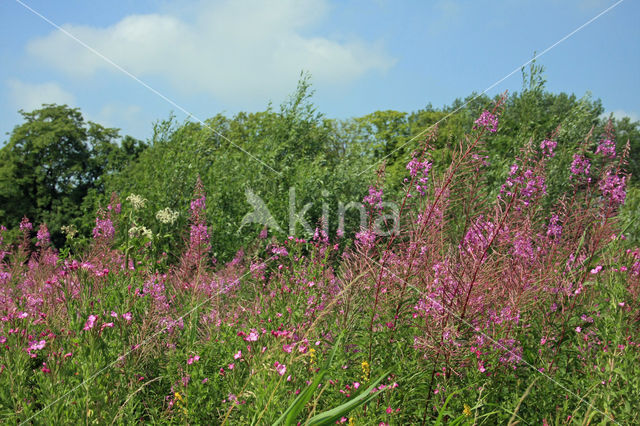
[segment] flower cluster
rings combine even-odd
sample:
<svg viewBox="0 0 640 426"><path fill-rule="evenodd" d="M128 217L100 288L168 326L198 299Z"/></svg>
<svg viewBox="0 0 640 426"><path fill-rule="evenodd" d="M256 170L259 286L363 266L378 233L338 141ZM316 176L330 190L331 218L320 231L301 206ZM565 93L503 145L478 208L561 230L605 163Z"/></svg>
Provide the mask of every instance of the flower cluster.
<svg viewBox="0 0 640 426"><path fill-rule="evenodd" d="M478 119L474 121L475 125L474 128L483 128L488 130L491 132L496 132L498 124L498 118L493 114L485 110Z"/></svg>
<svg viewBox="0 0 640 426"><path fill-rule="evenodd" d="M171 225L174 224L180 214L176 211L174 211L167 207L167 208L160 210L156 213L156 219L162 223Z"/></svg>

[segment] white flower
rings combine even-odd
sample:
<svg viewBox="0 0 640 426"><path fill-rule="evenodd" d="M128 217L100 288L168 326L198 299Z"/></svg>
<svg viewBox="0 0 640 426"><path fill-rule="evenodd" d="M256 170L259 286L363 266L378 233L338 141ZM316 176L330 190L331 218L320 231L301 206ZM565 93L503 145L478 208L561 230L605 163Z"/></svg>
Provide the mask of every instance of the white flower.
<svg viewBox="0 0 640 426"><path fill-rule="evenodd" d="M164 208L166 209L160 210L156 213L156 219L162 223L165 224L173 224L177 219L179 215L178 211L173 211L169 208Z"/></svg>
<svg viewBox="0 0 640 426"><path fill-rule="evenodd" d="M140 196L135 194L131 194L127 197L127 201L131 203L134 210L138 210L144 207L147 200Z"/></svg>

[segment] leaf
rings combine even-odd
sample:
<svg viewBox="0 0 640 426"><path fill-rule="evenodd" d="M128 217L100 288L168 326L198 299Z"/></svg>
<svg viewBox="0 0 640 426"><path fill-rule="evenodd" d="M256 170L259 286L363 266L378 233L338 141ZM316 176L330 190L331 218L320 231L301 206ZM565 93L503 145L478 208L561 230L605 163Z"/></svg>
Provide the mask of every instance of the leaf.
<svg viewBox="0 0 640 426"><path fill-rule="evenodd" d="M337 420L345 416L352 410L363 404L364 404L379 396L380 392L371 393L376 386L386 377L391 373L390 369L382 375L370 386L359 395L353 399L337 407L319 414L311 418L307 424L310 425L328 425L332 424Z"/></svg>

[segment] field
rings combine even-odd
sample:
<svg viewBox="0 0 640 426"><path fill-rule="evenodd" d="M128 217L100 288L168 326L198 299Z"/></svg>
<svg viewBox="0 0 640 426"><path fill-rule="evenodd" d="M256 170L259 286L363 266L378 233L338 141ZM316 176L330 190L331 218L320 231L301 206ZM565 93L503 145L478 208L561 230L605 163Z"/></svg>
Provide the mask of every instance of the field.
<svg viewBox="0 0 640 426"><path fill-rule="evenodd" d="M308 236L284 236L263 225L231 260L215 260L214 248L222 243L207 222L208 185L193 180L188 220L178 221L178 213L168 208L156 212L142 194L114 194L97 214L90 239L82 244L71 227L64 228L66 242L55 250L47 227L22 219L18 240L0 239L0 416L6 424L125 424L141 422L175 424L637 424L640 395L640 250L624 237L634 222L621 220L620 211L627 198L629 147L616 139L611 124L600 135L588 134L575 146L564 174L549 176L558 146L552 135L529 142L512 158L496 191L489 190L486 148L500 128L504 97L476 117L471 128L447 148L447 155L433 155L439 139L437 126L411 146L413 151L398 173L401 182L389 182L382 167L363 200L365 224L350 237L321 223ZM179 241L180 251L166 253L167 241ZM388 199L385 184L401 188Z"/></svg>

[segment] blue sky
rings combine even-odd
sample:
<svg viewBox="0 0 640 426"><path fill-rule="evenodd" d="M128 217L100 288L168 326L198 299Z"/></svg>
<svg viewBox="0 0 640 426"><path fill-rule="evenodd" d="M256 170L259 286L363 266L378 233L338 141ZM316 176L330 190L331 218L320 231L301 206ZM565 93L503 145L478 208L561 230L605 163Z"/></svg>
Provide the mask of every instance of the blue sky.
<svg viewBox="0 0 640 426"><path fill-rule="evenodd" d="M181 1L113 0L100 2L77 0L61 2L20 0L201 120L217 114L264 110L270 100L277 106L294 91L301 69L311 72L316 106L328 117L348 118L383 109L413 111L430 103L437 107L486 88L550 46L616 2L611 0L386 1L289 0L285 1ZM181 121L187 117L182 111L13 0L0 1L0 133L0 144L9 138L5 134L21 121L17 109L31 110L43 103L64 103L80 108L86 118L142 139L149 138L153 121L168 117L173 110ZM542 56L538 61L546 68L547 89L601 98L606 111L640 120L640 1L626 0ZM488 92L489 96L507 90L518 91L522 85L519 71Z"/></svg>

